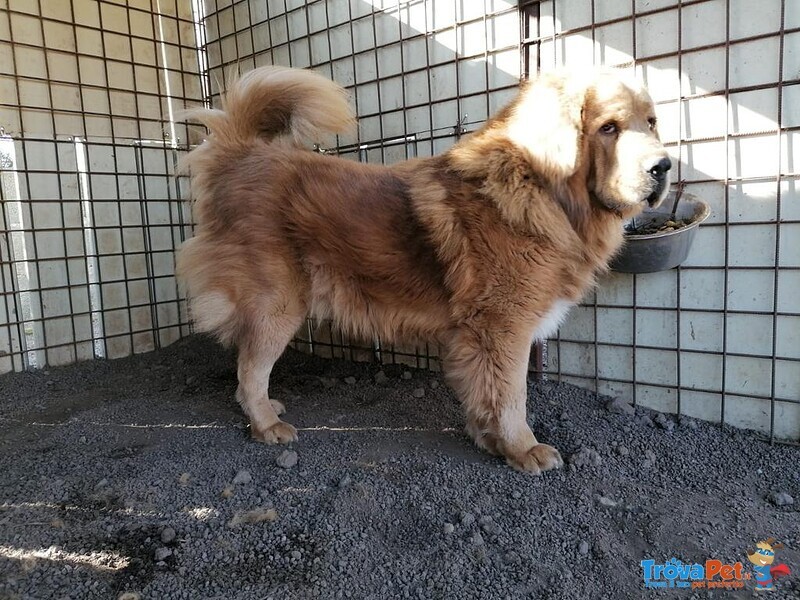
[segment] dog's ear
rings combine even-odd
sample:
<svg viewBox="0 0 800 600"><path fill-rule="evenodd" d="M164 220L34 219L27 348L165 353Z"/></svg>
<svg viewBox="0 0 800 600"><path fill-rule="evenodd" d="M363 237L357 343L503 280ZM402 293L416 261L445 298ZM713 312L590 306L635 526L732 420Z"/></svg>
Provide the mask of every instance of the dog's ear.
<svg viewBox="0 0 800 600"><path fill-rule="evenodd" d="M558 185L555 189L555 198L566 214L576 231L584 231L590 219L590 209L591 203L588 186L588 164L582 160L577 168L566 180L565 185Z"/></svg>
<svg viewBox="0 0 800 600"><path fill-rule="evenodd" d="M560 73L543 74L524 84L519 97L513 107L508 126L508 135L513 142L528 151L538 172L554 182L562 182L574 174L579 167L583 133L582 113L586 94L586 86L574 77Z"/></svg>

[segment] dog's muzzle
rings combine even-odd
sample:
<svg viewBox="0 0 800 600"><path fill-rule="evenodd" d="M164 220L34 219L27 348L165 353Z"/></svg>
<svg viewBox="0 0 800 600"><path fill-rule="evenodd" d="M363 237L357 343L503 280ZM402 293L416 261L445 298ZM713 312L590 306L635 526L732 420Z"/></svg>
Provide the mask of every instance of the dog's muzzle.
<svg viewBox="0 0 800 600"><path fill-rule="evenodd" d="M664 192L668 184L667 174L672 167L671 160L667 157L663 157L648 170L648 172L654 183L654 189L645 200L650 207L654 207L660 203Z"/></svg>

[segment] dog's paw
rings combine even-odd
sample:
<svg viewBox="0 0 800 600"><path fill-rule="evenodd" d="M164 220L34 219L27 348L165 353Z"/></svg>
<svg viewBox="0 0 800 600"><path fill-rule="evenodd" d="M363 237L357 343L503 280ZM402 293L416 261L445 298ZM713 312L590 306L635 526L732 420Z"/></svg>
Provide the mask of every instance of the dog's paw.
<svg viewBox="0 0 800 600"><path fill-rule="evenodd" d="M563 460L557 449L547 444L536 444L523 453L516 455L508 455L506 458L508 464L517 470L537 474L552 469L563 467Z"/></svg>
<svg viewBox="0 0 800 600"><path fill-rule="evenodd" d="M270 403L278 416L283 415L286 411L285 405L281 402L277 400L270 399Z"/></svg>
<svg viewBox="0 0 800 600"><path fill-rule="evenodd" d="M286 444L297 440L297 432L295 428L288 423L279 420L269 427L262 429L251 423L251 435L254 440L268 444Z"/></svg>

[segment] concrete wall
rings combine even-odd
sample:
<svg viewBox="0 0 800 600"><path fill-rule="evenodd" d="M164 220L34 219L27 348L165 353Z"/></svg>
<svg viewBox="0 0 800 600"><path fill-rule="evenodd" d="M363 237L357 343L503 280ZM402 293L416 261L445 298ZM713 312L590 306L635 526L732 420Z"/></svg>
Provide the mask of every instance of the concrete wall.
<svg viewBox="0 0 800 600"><path fill-rule="evenodd" d="M53 365L94 357L117 357L148 350L176 339L188 330L173 276L174 248L188 232L189 216L180 202L180 184L174 179L174 164L187 142L187 130L174 120L175 109L202 102L192 3L182 0L74 1L0 0L0 165L2 281L0 311L0 372Z"/></svg>

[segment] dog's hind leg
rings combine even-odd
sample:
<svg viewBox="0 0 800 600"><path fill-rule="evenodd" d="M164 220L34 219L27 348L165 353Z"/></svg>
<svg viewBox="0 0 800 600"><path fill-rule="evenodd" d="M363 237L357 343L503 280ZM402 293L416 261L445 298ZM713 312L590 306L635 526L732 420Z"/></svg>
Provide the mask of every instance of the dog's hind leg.
<svg viewBox="0 0 800 600"><path fill-rule="evenodd" d="M254 314L244 326L239 342L237 399L250 419L251 435L256 440L270 444L288 443L297 439L297 432L293 426L279 419L279 415L285 411L282 404L269 398L269 379L274 365L305 318L305 313L300 310L277 310L273 309Z"/></svg>
<svg viewBox="0 0 800 600"><path fill-rule="evenodd" d="M563 462L557 450L551 446L538 442L527 422L527 365L530 353L530 342L520 337L498 335L492 339L467 331L456 333L448 347L445 363L445 372L451 386L455 389L465 408L467 419L467 431L478 446L492 454L504 456L509 465L519 470L537 473L562 466Z"/></svg>

